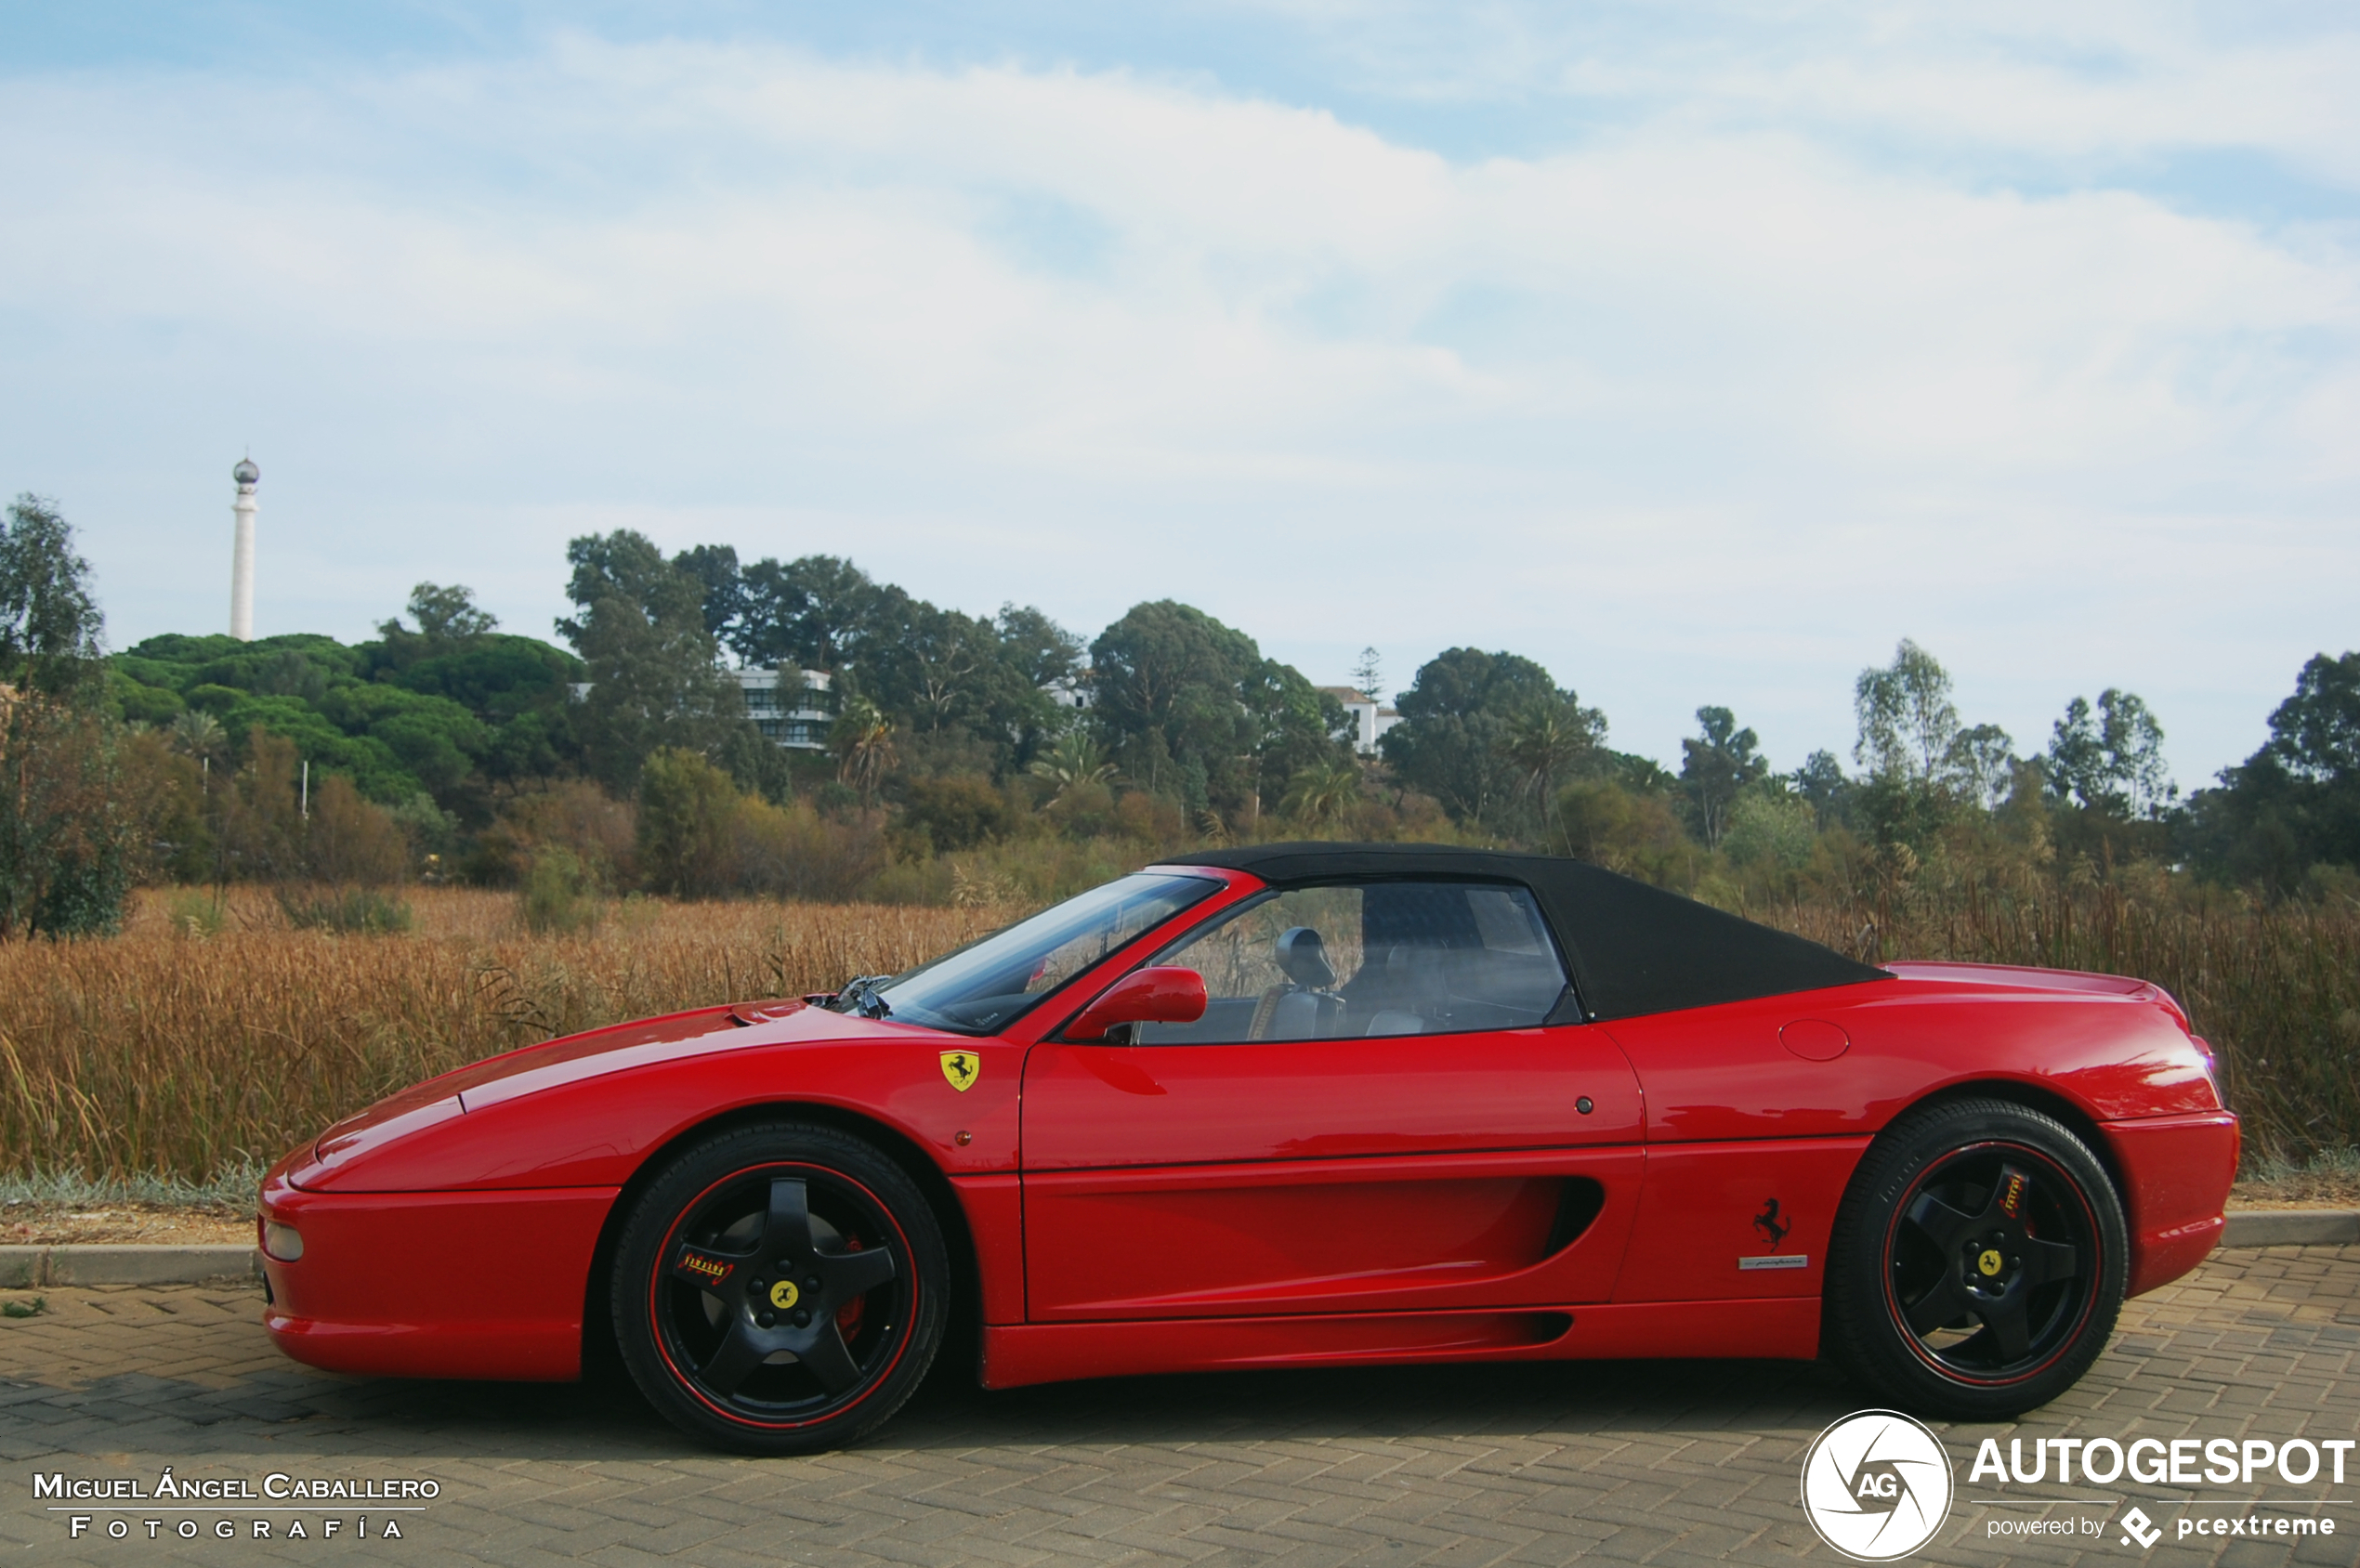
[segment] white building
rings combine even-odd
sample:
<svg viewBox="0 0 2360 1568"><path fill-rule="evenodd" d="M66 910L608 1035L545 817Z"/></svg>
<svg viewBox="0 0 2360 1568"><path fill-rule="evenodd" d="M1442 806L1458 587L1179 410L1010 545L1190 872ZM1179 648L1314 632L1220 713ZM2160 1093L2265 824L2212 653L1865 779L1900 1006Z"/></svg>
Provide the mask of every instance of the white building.
<svg viewBox="0 0 2360 1568"><path fill-rule="evenodd" d="M801 685L783 691L780 673L776 670L744 669L722 672L740 685L746 717L765 738L784 748L807 751L826 750L828 733L835 719L830 675L827 672L801 671ZM569 683L570 697L576 702L586 700L594 686L590 682Z"/></svg>
<svg viewBox="0 0 2360 1568"><path fill-rule="evenodd" d="M746 716L766 738L784 748L810 751L824 750L834 717L830 674L826 672L802 671L800 686L781 690L782 681L779 670L741 669L730 673L741 688Z"/></svg>
<svg viewBox="0 0 2360 1568"><path fill-rule="evenodd" d="M1378 738L1400 722L1398 712L1349 686L1325 686L1318 688L1322 693L1335 698L1344 708L1349 723L1348 738L1357 754L1375 755Z"/></svg>

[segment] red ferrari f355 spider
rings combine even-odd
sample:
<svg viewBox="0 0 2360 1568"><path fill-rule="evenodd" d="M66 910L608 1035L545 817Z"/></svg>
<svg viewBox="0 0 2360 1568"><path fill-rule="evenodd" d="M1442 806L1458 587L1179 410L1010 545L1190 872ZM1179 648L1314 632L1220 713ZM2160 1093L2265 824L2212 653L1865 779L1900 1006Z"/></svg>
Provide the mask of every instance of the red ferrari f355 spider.
<svg viewBox="0 0 2360 1568"><path fill-rule="evenodd" d="M300 1361L365 1374L560 1379L580 1375L587 1335L609 1336L648 1398L690 1433L741 1450L789 1453L846 1443L882 1422L914 1391L955 1321L978 1325L985 1386L1185 1369L1615 1357L1837 1357L1882 1401L1924 1413L1988 1420L2044 1404L2077 1380L2104 1347L2122 1300L2190 1271L2216 1242L2239 1143L2204 1049L2170 995L2136 979L1942 962L1876 967L1576 861L1424 846L1290 844L1200 854L1115 881L897 977L859 978L831 997L707 1008L514 1051L392 1095L286 1156L265 1179L261 1223L273 1339Z"/></svg>

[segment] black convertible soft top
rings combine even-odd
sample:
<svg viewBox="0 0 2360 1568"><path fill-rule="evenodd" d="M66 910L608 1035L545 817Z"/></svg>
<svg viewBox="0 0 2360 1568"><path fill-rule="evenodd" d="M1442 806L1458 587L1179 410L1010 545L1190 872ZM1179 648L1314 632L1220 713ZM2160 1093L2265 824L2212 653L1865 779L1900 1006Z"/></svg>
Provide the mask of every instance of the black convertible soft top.
<svg viewBox="0 0 2360 1568"><path fill-rule="evenodd" d="M1166 858L1160 864L1241 869L1280 887L1370 878L1462 879L1519 882L1533 892L1567 952L1582 1018L1605 1021L1881 979L1892 975L1806 939L1782 933L1627 877L1570 858L1421 844L1312 843L1262 844Z"/></svg>

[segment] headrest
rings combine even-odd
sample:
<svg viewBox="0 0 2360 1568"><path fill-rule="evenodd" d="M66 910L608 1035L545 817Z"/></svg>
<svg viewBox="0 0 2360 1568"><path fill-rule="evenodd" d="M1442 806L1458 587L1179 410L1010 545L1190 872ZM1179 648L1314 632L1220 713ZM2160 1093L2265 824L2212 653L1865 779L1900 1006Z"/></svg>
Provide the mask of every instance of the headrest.
<svg viewBox="0 0 2360 1568"><path fill-rule="evenodd" d="M1307 989L1321 990L1331 987L1336 977L1325 954L1323 939L1316 929L1296 926L1282 933L1275 942L1275 959L1279 969L1295 984Z"/></svg>

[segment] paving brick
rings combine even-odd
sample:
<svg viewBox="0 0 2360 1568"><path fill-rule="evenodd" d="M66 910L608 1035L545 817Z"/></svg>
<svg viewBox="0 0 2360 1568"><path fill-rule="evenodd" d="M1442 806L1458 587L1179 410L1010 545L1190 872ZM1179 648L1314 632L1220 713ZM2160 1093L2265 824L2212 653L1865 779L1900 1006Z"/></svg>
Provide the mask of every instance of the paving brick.
<svg viewBox="0 0 2360 1568"><path fill-rule="evenodd" d="M623 1388L410 1383L334 1378L285 1362L260 1334L255 1293L214 1285L53 1289L41 1317L0 1322L0 1550L95 1560L120 1547L65 1541L62 1522L30 1499L32 1472L201 1476L415 1474L439 1480L444 1496L403 1528L419 1559L518 1568L575 1564L1006 1565L1013 1568L1326 1568L1331 1564L1434 1565L1831 1561L1797 1507L1797 1464L1814 1434L1866 1400L1827 1369L1790 1365L1661 1363L1406 1368L1131 1379L986 1394L939 1379L866 1448L793 1460L741 1460L695 1448ZM1960 1510L1920 1561L1986 1567L2119 1558L2108 1508L2061 1501L2057 1510L2107 1514L2108 1535L2031 1544L1989 1539L1965 1472L1980 1440L2063 1436L2350 1436L2360 1432L2360 1247L2224 1250L2187 1281L2128 1306L2114 1345L2072 1394L2019 1423L1946 1428L1960 1472ZM2350 1563L2360 1509L2341 1509L2339 1537L2171 1542L2157 1561ZM242 1523L239 1560L298 1562L380 1550L351 1538L253 1542ZM2138 1502L2167 1526L2190 1506L2234 1514L2245 1497L2165 1487L2135 1489ZM207 1538L143 1546L143 1561L218 1561L233 1548ZM2054 1483L2011 1491L2082 1495Z"/></svg>

